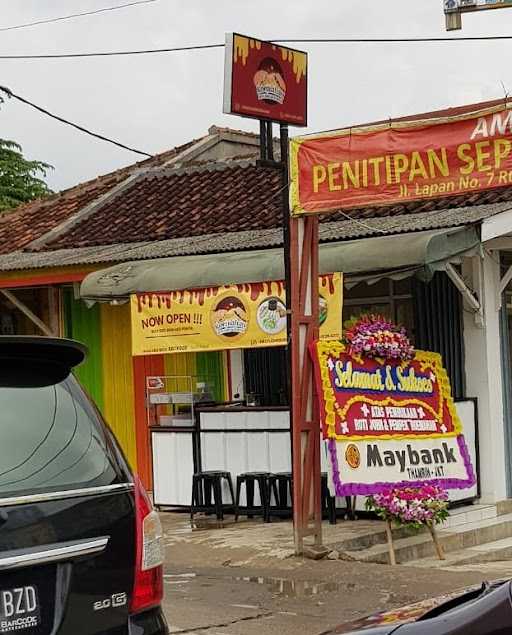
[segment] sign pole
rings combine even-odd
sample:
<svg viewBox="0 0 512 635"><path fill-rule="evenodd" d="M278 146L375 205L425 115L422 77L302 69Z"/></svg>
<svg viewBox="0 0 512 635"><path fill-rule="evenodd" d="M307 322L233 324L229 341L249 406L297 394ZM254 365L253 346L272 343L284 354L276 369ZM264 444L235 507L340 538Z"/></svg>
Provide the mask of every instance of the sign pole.
<svg viewBox="0 0 512 635"><path fill-rule="evenodd" d="M322 553L320 445L320 432L319 413L313 374L313 365L309 352L309 344L318 339L319 323L318 259L318 215L294 219L290 214L289 199L288 144L288 125L280 124L281 157L283 176L283 193L282 197L286 293L287 305L289 399L292 440L293 514L295 551L297 555L312 555ZM313 548L304 545L305 537L313 537Z"/></svg>
<svg viewBox="0 0 512 635"><path fill-rule="evenodd" d="M318 219L314 217L303 219L292 219L290 215L288 157L288 125L307 126L307 53L235 33L228 33L226 37L225 55L223 112L260 119L260 160L263 164L274 165L272 129L273 121L280 124L283 230L287 323L288 395L292 442L293 506L295 550L299 555L304 552L304 537L313 536L315 546L321 545L320 450L319 414L315 401L313 374L308 345L318 338L319 327L318 266Z"/></svg>

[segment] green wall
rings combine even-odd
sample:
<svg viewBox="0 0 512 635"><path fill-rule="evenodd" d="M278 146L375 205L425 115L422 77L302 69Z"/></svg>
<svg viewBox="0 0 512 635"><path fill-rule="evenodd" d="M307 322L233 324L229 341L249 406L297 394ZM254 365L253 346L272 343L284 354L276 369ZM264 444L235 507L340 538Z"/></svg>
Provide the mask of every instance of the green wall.
<svg viewBox="0 0 512 635"><path fill-rule="evenodd" d="M198 380L213 383L213 393L216 401L222 402L226 400L225 387L224 361L222 352L198 352L196 359L196 371Z"/></svg>
<svg viewBox="0 0 512 635"><path fill-rule="evenodd" d="M92 308L87 308L83 302L75 300L71 289L65 289L64 296L65 320L65 328L66 336L85 344L89 351L87 361L75 370L75 374L79 380L94 400L99 409L103 411L103 380L101 346L101 330L99 305L95 304Z"/></svg>

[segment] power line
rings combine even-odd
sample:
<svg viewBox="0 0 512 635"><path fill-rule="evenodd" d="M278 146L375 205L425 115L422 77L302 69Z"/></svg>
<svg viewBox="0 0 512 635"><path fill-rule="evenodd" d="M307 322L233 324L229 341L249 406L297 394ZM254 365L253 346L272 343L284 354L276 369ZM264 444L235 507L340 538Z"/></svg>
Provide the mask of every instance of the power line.
<svg viewBox="0 0 512 635"><path fill-rule="evenodd" d="M291 43L300 44L348 44L371 43L375 44L424 43L445 43L466 42L499 41L512 40L512 35L502 35L500 36L471 36L449 37L387 38L299 38L272 39L268 41L279 44ZM207 49L224 48L224 43L212 43L210 44L194 45L175 47L118 51L110 51L75 53L37 54L28 55L24 54L0 55L1 60L21 60L82 58L139 55L203 50Z"/></svg>
<svg viewBox="0 0 512 635"><path fill-rule="evenodd" d="M53 59L76 58L99 57L138 55L197 50L219 48L225 48L223 43L218 44L196 45L180 47L123 51L111 51L101 52L79 53L49 54L21 55L0 55L0 59L8 60L11 59Z"/></svg>
<svg viewBox="0 0 512 635"><path fill-rule="evenodd" d="M9 98L13 98L60 122L70 126L93 137L112 144L124 149L138 154L150 158L154 155L150 154L131 147L112 139L91 131L84 127L58 116L39 106L16 94L6 87L0 86L0 91L7 95Z"/></svg>
<svg viewBox="0 0 512 635"><path fill-rule="evenodd" d="M512 39L512 35L504 35L500 36L482 36L430 37L391 38L319 38L283 39L271 40L272 42L283 43L425 43L446 42L469 41L477 41L508 40Z"/></svg>
<svg viewBox="0 0 512 635"><path fill-rule="evenodd" d="M0 27L0 32L15 30L46 24L78 18L79 17L88 16L105 12L117 10L137 5L153 3L159 0L138 0L136 1L120 5L102 8L96 10L80 13L72 14L64 16L31 22L22 24L5 27Z"/></svg>

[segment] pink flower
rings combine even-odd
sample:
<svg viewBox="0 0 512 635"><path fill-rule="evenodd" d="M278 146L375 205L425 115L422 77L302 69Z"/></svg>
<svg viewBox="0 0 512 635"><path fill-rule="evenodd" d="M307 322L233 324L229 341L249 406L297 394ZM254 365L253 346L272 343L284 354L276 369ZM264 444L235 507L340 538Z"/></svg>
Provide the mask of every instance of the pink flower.
<svg viewBox="0 0 512 635"><path fill-rule="evenodd" d="M401 524L422 524L426 522L441 522L447 515L447 501L448 495L446 491L433 485L426 484L419 487L396 488L387 490L368 499L367 507L374 510L380 517L395 521Z"/></svg>

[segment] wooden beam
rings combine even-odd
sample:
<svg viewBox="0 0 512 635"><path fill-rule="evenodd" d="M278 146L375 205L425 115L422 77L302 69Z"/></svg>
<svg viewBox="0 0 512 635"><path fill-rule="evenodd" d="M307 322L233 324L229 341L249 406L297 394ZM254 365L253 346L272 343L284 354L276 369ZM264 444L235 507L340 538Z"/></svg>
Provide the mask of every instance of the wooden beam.
<svg viewBox="0 0 512 635"><path fill-rule="evenodd" d="M512 250L512 236L501 236L503 237L498 237L485 242L485 248L492 250Z"/></svg>
<svg viewBox="0 0 512 635"><path fill-rule="evenodd" d="M291 218L289 207L288 148L288 128L281 123L281 157L283 172L283 191L282 195L286 291L288 320L287 326L288 344L288 374L290 378L290 414L292 441L293 505L293 520L295 551L297 555L307 554L317 556L322 549L320 446L320 427L318 403L316 397L312 361L309 355L309 345L319 336L319 291L318 287L319 229L318 216ZM304 537L313 537L313 545L304 545Z"/></svg>
<svg viewBox="0 0 512 635"><path fill-rule="evenodd" d="M462 278L451 264L446 264L446 272L448 276L464 298L473 311L481 315L483 313L481 305L470 288L466 284L463 278Z"/></svg>
<svg viewBox="0 0 512 635"><path fill-rule="evenodd" d="M61 336L62 334L60 333L62 321L61 320L61 291L59 287L53 286L47 288L48 295L49 321L49 329L55 334Z"/></svg>
<svg viewBox="0 0 512 635"><path fill-rule="evenodd" d="M509 283L512 279L512 264L507 270L505 274L501 280L500 279L499 292L501 298L501 294L502 295Z"/></svg>
<svg viewBox="0 0 512 635"><path fill-rule="evenodd" d="M10 291L5 289L0 289L0 293L4 295L9 301L12 304L21 312L41 330L46 336L54 337L58 336L37 316L21 301Z"/></svg>
<svg viewBox="0 0 512 635"><path fill-rule="evenodd" d="M312 362L309 356L309 345L318 338L318 217L312 216L304 218L289 218L290 254L291 340L292 418L293 472L294 493L293 506L295 546L296 553L300 555L305 551L304 537L313 537L314 547L322 547L321 508L320 437L319 411L315 391Z"/></svg>

